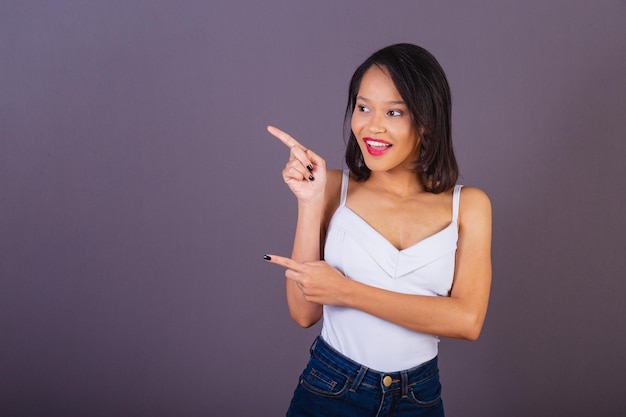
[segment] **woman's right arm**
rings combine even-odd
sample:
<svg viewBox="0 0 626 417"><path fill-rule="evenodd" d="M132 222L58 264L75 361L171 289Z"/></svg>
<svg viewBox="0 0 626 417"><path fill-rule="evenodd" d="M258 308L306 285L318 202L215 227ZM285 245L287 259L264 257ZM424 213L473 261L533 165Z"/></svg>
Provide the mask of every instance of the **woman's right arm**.
<svg viewBox="0 0 626 417"><path fill-rule="evenodd" d="M322 250L325 240L326 229L330 218L339 204L339 199L341 183L341 170L326 171L326 183L323 199L312 204L304 204L298 201L298 214L292 254L292 259L302 262L320 260L322 259ZM300 326L307 328L317 323L322 318L322 305L315 303L306 300L301 290L293 280L286 279L287 301L292 319Z"/></svg>
<svg viewBox="0 0 626 417"><path fill-rule="evenodd" d="M309 205L298 203L298 214L292 254L292 258L301 262L317 260L321 260L321 246L324 205L323 200ZM306 328L312 326L318 322L322 316L322 305L307 301L297 283L290 279L286 279L286 290L287 302L291 317L300 326Z"/></svg>
<svg viewBox="0 0 626 417"><path fill-rule="evenodd" d="M312 151L307 149L286 133L276 128L269 126L268 131L290 148L290 157L283 171L283 179L297 198L298 214L292 254L292 259L302 262L321 260L322 256L321 248L324 241L324 232L329 214L332 215L331 205L338 201L339 195L340 173L332 170L327 177L325 161ZM321 319L323 310L322 305L307 301L298 285L292 280L286 278L286 289L287 301L291 317L300 327L310 327Z"/></svg>

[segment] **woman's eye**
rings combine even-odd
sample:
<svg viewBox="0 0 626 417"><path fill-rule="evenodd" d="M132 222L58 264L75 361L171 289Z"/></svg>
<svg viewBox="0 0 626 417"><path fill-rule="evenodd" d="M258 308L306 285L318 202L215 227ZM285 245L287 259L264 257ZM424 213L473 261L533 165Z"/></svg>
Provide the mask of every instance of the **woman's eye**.
<svg viewBox="0 0 626 417"><path fill-rule="evenodd" d="M357 106L357 107L360 112L369 112L369 108L368 108L364 106L361 105Z"/></svg>
<svg viewBox="0 0 626 417"><path fill-rule="evenodd" d="M388 115L391 116L401 116L402 114L402 112L398 110L390 110L389 112L388 110Z"/></svg>

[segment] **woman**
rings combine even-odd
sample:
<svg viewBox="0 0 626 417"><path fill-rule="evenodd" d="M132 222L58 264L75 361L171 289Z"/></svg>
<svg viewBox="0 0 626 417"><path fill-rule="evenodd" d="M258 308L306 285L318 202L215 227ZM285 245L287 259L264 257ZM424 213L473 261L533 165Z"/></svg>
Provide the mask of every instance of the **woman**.
<svg viewBox="0 0 626 417"><path fill-rule="evenodd" d="M323 159L284 132L270 126L267 130L290 148L290 157L282 176L298 200L298 216L292 258L266 254L266 260L286 268L287 301L292 318L302 327L310 327L324 317L322 330L311 349L311 359L301 377L287 416L444 416L437 364L438 336L477 340L486 315L491 279L491 207L487 195L479 189L457 185L458 171L451 140L451 100L446 76L436 59L425 49L411 44L396 44L376 52L355 71L350 84L346 121L352 127L345 154L349 171L327 170Z"/></svg>

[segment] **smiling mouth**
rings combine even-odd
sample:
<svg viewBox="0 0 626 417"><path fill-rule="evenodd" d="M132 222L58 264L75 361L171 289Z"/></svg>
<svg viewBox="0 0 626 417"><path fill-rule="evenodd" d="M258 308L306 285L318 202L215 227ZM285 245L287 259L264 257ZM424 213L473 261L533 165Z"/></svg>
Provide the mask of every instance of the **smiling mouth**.
<svg viewBox="0 0 626 417"><path fill-rule="evenodd" d="M391 143L379 139L365 138L363 140L366 145L366 148L369 154L374 156L378 156L383 154L392 147Z"/></svg>

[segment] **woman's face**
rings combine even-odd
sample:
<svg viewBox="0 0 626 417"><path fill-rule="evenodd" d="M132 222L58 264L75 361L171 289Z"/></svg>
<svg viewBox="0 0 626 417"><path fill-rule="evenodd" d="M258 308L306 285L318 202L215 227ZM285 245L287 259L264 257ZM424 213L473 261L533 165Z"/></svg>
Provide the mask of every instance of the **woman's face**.
<svg viewBox="0 0 626 417"><path fill-rule="evenodd" d="M386 71L376 66L372 66L363 76L357 95L355 106L351 121L351 127L363 155L366 166L373 172L381 171L387 172L399 169L410 170L414 168L413 163L417 160L419 149L419 137L408 109L390 77Z"/></svg>

